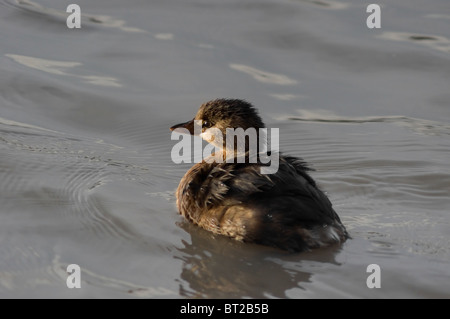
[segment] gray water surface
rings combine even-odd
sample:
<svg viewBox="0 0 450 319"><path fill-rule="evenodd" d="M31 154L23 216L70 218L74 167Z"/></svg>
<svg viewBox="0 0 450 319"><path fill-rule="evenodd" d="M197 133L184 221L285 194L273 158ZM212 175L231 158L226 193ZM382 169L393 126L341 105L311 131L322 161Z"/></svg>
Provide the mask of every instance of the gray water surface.
<svg viewBox="0 0 450 319"><path fill-rule="evenodd" d="M65 8L74 1L36 0L0 0L0 297L53 298L329 298L450 298L450 5L447 0L405 0L381 2L381 29L367 29L367 4L356 0L304 0L158 1L78 0L82 14L81 29L67 29ZM174 192L182 176L192 164L175 165L171 159L170 126L192 118L201 102L220 97L244 98L256 105L268 126L280 128L280 144L282 152L302 157L316 169L312 174L330 198L352 237L344 245L300 254L289 254L272 248L240 243L209 233L185 222L176 210ZM81 289L67 289L67 265L78 264L81 268ZM366 284L370 263L381 267L381 289L369 289Z"/></svg>

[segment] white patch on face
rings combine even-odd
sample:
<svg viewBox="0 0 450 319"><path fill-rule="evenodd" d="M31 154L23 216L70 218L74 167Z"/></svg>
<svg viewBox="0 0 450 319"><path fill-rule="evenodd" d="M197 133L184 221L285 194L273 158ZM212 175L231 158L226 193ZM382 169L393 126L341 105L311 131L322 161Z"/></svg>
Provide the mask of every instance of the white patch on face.
<svg viewBox="0 0 450 319"><path fill-rule="evenodd" d="M223 137L222 132L217 128L214 127L203 130L199 135L202 139L214 145L219 146L221 147L223 142Z"/></svg>
<svg viewBox="0 0 450 319"><path fill-rule="evenodd" d="M201 132L199 136L204 140L208 142L210 142L214 141L214 136L210 130L208 128L206 131L205 129L202 133Z"/></svg>

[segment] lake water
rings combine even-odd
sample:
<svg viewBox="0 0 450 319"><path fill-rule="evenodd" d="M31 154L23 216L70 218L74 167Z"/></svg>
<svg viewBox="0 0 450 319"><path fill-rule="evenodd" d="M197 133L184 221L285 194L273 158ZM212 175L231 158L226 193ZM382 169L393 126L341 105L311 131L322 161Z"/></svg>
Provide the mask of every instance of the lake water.
<svg viewBox="0 0 450 319"><path fill-rule="evenodd" d="M450 3L446 0L417 0L381 1L381 29L369 29L366 25L368 3L357 0L183 0L159 1L77 0L82 16L80 29L67 29L65 9L73 0L0 0L0 297L53 298L395 298L450 298ZM174 192L182 176L191 164L176 165L172 162L170 126L192 118L201 102L222 97L247 99L258 108L268 127L280 128L280 148L285 153L302 157L316 169L312 174L330 198L353 238L341 246L292 255L272 248L241 243L213 235L185 222L176 210ZM78 264L81 268L81 289L67 289L67 265ZM379 264L381 271L381 288L369 289L366 284L369 264Z"/></svg>

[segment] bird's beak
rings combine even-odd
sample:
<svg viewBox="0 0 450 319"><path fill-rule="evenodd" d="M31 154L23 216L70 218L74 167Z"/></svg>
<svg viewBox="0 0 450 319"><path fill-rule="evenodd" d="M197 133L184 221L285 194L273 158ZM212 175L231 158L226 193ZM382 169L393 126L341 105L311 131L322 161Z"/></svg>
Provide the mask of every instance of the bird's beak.
<svg viewBox="0 0 450 319"><path fill-rule="evenodd" d="M170 128L171 131L173 131L181 133L185 133L185 130L182 129L187 129L191 135L194 135L194 119L187 122L178 124L171 127Z"/></svg>

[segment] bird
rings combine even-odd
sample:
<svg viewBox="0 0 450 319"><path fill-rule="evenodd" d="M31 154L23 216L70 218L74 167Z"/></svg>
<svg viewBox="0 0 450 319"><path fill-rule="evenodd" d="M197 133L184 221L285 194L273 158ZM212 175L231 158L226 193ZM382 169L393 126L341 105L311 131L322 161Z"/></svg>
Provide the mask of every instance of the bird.
<svg viewBox="0 0 450 319"><path fill-rule="evenodd" d="M225 142L229 129L253 129L258 132L266 127L256 108L246 100L225 98L212 100L202 104L192 120L172 126L170 130L199 136L208 142L216 146L219 150L210 156L224 160L213 161L207 158L193 165L182 178L176 190L176 205L180 214L190 222L211 232L229 237L239 241L274 247L291 252L301 252L343 243L350 237L326 194L320 189L310 174L312 170L302 158L277 153L278 159L278 170L270 174L263 174L261 169L270 165L261 161L258 154L256 161L250 161L248 145L241 153L237 149L237 143L230 148ZM237 161L239 156L247 161ZM200 126L195 130L196 122Z"/></svg>

